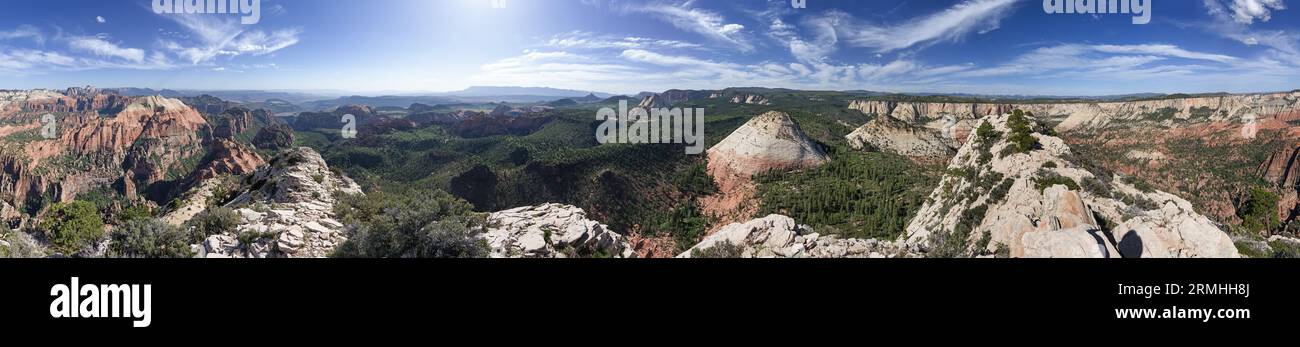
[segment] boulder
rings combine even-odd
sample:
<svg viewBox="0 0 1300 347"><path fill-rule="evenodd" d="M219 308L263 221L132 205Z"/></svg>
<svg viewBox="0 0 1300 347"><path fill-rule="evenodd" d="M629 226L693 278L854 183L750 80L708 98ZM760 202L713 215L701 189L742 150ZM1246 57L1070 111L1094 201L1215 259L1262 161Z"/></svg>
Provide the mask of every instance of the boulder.
<svg viewBox="0 0 1300 347"><path fill-rule="evenodd" d="M557 204L544 204L544 205L520 207L490 214L487 220L487 226L482 236L491 247L491 258L549 258L596 257L635 258L635 252L627 238L610 230L608 226L588 219L585 211L573 206Z"/></svg>

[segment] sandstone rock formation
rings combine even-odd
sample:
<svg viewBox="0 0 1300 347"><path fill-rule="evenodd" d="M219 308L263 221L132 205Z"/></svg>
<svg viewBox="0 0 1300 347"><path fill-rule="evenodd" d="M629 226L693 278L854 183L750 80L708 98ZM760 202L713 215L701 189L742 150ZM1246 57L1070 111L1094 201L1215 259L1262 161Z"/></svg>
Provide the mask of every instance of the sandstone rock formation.
<svg viewBox="0 0 1300 347"><path fill-rule="evenodd" d="M1057 129L1063 131L1085 126L1091 127L1104 126L1110 122L1137 119L1164 109L1174 110L1174 119L1164 120L1170 122L1176 119L1187 119L1201 117L1212 120L1239 119L1250 114L1276 114L1300 109L1300 91L1284 93L1203 96L1152 100L1091 102L1034 103L938 103L861 100L852 102L848 107L868 114L889 115L914 124L927 119L936 119L946 115L954 115L961 119L972 119L1008 113L1015 109L1031 112L1040 117L1064 119Z"/></svg>
<svg viewBox="0 0 1300 347"><path fill-rule="evenodd" d="M820 235L812 231L810 227L798 224L789 217L778 215L769 216L743 223L735 223L726 226L716 233L706 238L689 250L681 254L677 258L688 258L705 256L745 258L880 258L913 257L918 255L913 247L898 243L873 239L842 239L833 235Z"/></svg>
<svg viewBox="0 0 1300 347"><path fill-rule="evenodd" d="M362 194L359 186L349 178L331 170L316 151L304 147L288 151L272 159L270 163L247 178L248 189L227 204L240 215L241 221L235 232L211 236L197 247L200 257L215 258L265 258L269 257L314 258L326 257L347 238L342 233L343 225L334 217L335 192L346 194Z"/></svg>
<svg viewBox="0 0 1300 347"><path fill-rule="evenodd" d="M673 104L671 102L667 101L662 97L657 94L655 95L647 96L639 103L637 107L644 108L662 108L669 107Z"/></svg>
<svg viewBox="0 0 1300 347"><path fill-rule="evenodd" d="M769 112L752 119L706 152L709 160L707 170L718 186L720 193L701 199L704 212L726 222L738 221L753 215L757 207L752 201L756 188L752 180L752 176L772 170L789 170L812 167L825 163L829 159L819 146L807 137L789 115L779 112Z"/></svg>
<svg viewBox="0 0 1300 347"><path fill-rule="evenodd" d="M1167 193L1156 191L1144 192L1118 179L1108 181L1070 162L1071 150L1060 138L1033 133L1041 148L1025 153L1003 152L1011 144L1005 139L1009 133L1006 114L985 118L1004 136L987 144L973 136L957 153L939 187L907 227L903 240L936 251L947 237L957 240L955 244L980 253L992 252L1005 247L1011 257L1235 257L1239 256L1230 238L1206 217L1197 213L1187 201Z"/></svg>
<svg viewBox="0 0 1300 347"><path fill-rule="evenodd" d="M770 100L765 97L760 95L750 94L746 94L744 95L737 95L731 98L731 102L738 104L765 105L771 105Z"/></svg>
<svg viewBox="0 0 1300 347"><path fill-rule="evenodd" d="M42 90L0 92L0 134L7 135L0 147L0 199L20 210L27 211L53 202L69 200L84 192L112 185L128 198L134 198L137 191L149 192L155 183L163 182L169 174L187 174L191 167L185 164L206 153L204 133L211 128L199 113L178 100L156 96L128 97L88 87L71 89L61 92ZM54 126L54 138L44 137L42 131L50 124ZM55 115L55 123L45 123L42 119L45 114Z"/></svg>
<svg viewBox="0 0 1300 347"><path fill-rule="evenodd" d="M849 145L856 150L861 150L868 145L889 152L917 159L933 161L945 161L955 153L955 149L951 146L951 142L943 138L939 132L932 129L917 127L887 115L878 115L876 118L846 136Z"/></svg>
<svg viewBox="0 0 1300 347"><path fill-rule="evenodd" d="M490 245L492 258L558 258L591 257L635 258L636 254L627 238L609 229L607 225L588 219L585 211L576 207L557 204L521 207L493 213L488 217L485 231L482 235Z"/></svg>
<svg viewBox="0 0 1300 347"><path fill-rule="evenodd" d="M709 92L699 91L677 90L669 90L662 93L645 96L642 101L638 106L642 108L660 108L671 107L677 103L691 100L702 99L709 96Z"/></svg>
<svg viewBox="0 0 1300 347"><path fill-rule="evenodd" d="M711 170L716 167L737 175L750 176L770 170L812 167L822 164L829 159L819 146L807 137L787 113L773 111L753 118L716 145L708 150Z"/></svg>

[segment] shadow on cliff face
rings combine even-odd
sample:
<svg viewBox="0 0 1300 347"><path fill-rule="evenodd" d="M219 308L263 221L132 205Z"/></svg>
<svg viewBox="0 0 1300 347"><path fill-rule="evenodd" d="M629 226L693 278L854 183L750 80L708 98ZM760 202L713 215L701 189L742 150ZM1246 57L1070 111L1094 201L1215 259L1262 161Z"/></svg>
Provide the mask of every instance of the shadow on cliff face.
<svg viewBox="0 0 1300 347"><path fill-rule="evenodd" d="M478 211L487 212L497 208L495 196L497 185L499 180L495 172L486 166L479 165L466 172L450 180L450 192L455 195L464 199L474 205Z"/></svg>
<svg viewBox="0 0 1300 347"><path fill-rule="evenodd" d="M1141 237L1134 231L1129 231L1118 244L1117 247L1122 257L1127 258L1141 258L1143 253L1143 243Z"/></svg>

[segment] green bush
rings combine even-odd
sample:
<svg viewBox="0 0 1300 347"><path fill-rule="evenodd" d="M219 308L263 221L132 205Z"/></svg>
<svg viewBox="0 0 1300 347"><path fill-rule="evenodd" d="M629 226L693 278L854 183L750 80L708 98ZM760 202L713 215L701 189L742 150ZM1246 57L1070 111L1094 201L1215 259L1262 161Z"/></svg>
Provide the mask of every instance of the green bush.
<svg viewBox="0 0 1300 347"><path fill-rule="evenodd" d="M224 207L216 207L205 210L194 217L186 224L191 228L190 239L190 243L198 243L210 236L228 232L232 232L236 229L240 222L240 216L234 210Z"/></svg>
<svg viewBox="0 0 1300 347"><path fill-rule="evenodd" d="M1032 135L1033 132L1028 119L1024 115L1022 111L1017 109L1008 119L1007 125L1011 132L1009 139L1014 149L1015 153L1027 153L1037 148L1039 144L1038 139Z"/></svg>
<svg viewBox="0 0 1300 347"><path fill-rule="evenodd" d="M1000 203L1006 198L1015 181L1009 178L1004 180L989 193L989 197L987 201L988 204L993 205Z"/></svg>
<svg viewBox="0 0 1300 347"><path fill-rule="evenodd" d="M691 258L714 259L727 259L742 258L744 249L743 248L728 241L723 242L714 244L714 246L703 250L697 249L691 251Z"/></svg>
<svg viewBox="0 0 1300 347"><path fill-rule="evenodd" d="M1113 196L1111 186L1101 179L1094 176L1094 177L1085 178L1083 182L1083 187L1086 191L1098 196L1109 198Z"/></svg>
<svg viewBox="0 0 1300 347"><path fill-rule="evenodd" d="M1277 212L1280 199L1277 194L1263 188L1256 187L1251 190L1249 198L1243 205L1239 212L1239 216L1243 221L1243 226L1249 231L1256 233L1272 232L1280 227L1280 223Z"/></svg>
<svg viewBox="0 0 1300 347"><path fill-rule="evenodd" d="M1039 177L1034 179L1034 181L1038 190L1043 191L1048 188L1057 185L1064 185L1069 189L1075 191L1080 191L1080 185L1073 179L1062 176L1054 172L1046 171L1040 171Z"/></svg>
<svg viewBox="0 0 1300 347"><path fill-rule="evenodd" d="M110 243L106 256L113 258L188 258L194 255L190 248L190 235L181 229L158 220L134 220L114 229L110 234Z"/></svg>
<svg viewBox="0 0 1300 347"><path fill-rule="evenodd" d="M68 255L74 254L94 245L104 238L104 223L93 204L82 201L76 201L69 203L58 203L52 206L45 216L39 227L54 247L55 251Z"/></svg>
<svg viewBox="0 0 1300 347"><path fill-rule="evenodd" d="M483 258L489 255L488 244L476 235L483 226L483 216L472 213L472 205L441 190L431 189L416 189L400 194L377 192L362 196L340 194L335 212L347 226L345 232L349 238L335 250L333 257L352 258Z"/></svg>
<svg viewBox="0 0 1300 347"><path fill-rule="evenodd" d="M24 232L18 231L13 231L4 235L2 239L9 244L8 246L0 245L0 258L42 258L47 256L45 251L38 242L30 235Z"/></svg>
<svg viewBox="0 0 1300 347"><path fill-rule="evenodd" d="M977 128L976 134L981 143L991 144L1001 138L1002 134L1001 132L995 130L991 124L986 120Z"/></svg>

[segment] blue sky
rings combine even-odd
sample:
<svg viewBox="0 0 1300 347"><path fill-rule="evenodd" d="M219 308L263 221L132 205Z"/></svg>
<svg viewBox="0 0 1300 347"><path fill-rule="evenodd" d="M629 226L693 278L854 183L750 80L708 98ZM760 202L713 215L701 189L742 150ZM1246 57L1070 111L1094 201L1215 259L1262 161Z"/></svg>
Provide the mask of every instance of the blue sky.
<svg viewBox="0 0 1300 347"><path fill-rule="evenodd" d="M755 86L807 89L1000 94L1099 95L1147 92L1250 92L1300 89L1300 13L1284 0L1153 0L1150 24L1134 25L1131 14L1047 14L1042 0L806 0L807 8L794 8L789 0L504 0L504 8L493 7L492 0L261 0L258 24L242 25L238 14L157 14L148 0L25 0L7 2L0 16L0 88L60 88L77 85L189 89L337 90L369 94L458 90L473 85L540 86L620 93Z"/></svg>

